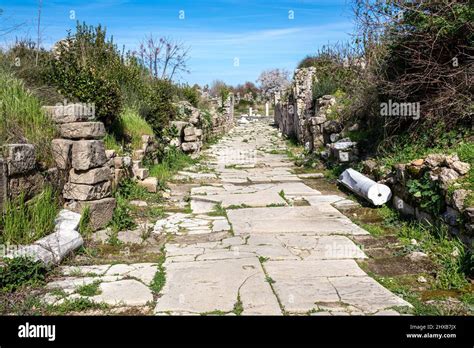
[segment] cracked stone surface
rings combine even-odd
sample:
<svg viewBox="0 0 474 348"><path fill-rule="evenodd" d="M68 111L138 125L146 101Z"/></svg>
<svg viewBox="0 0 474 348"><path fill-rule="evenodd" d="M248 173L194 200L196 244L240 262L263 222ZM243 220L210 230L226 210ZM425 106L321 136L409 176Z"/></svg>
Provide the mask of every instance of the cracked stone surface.
<svg viewBox="0 0 474 348"><path fill-rule="evenodd" d="M355 204L342 196L324 195L303 183L292 171L292 163L283 155L273 152L286 148L272 127L259 123L238 126L207 151L208 160L206 164L215 174L209 182L203 182L204 176L194 175L200 185L190 190L192 213L187 215L174 214L156 223L154 233L169 233L181 235L180 241L171 241L166 244L166 284L157 300L155 315L219 314L224 315L280 315L284 314L337 315L398 315L391 307L410 305L368 276L358 265L356 260L365 259L366 255L350 238L357 235L367 235L368 232L355 225L338 210ZM200 221L213 233L225 231L230 233L212 241L186 238L192 236L188 226L199 225ZM206 226L206 214L215 211L217 203L226 210L226 216L218 217ZM292 206L295 201L306 201L308 206Z"/></svg>
<svg viewBox="0 0 474 348"><path fill-rule="evenodd" d="M204 161L178 173L177 182L170 184L169 196L174 206L181 209L167 212L164 218L150 222L133 231L121 231L116 238L132 247L144 244L143 237L162 239L166 258L161 268L156 263L114 263L109 260L107 264L60 267L59 275L47 284L43 301L53 304L86 297L93 302L104 303L113 308L111 314L129 308L146 308L145 312L157 315L332 315L398 315L394 307L410 305L386 289L363 271L357 262L368 257L351 239L369 233L353 223L339 211L355 205L342 195L325 195L303 183L301 178L322 176L293 174L293 164L284 153L286 146L275 129L261 122L252 122L245 125L239 125L204 152ZM152 291L153 279L161 269L165 271L165 283L158 295ZM86 284L96 286L96 292L85 297L79 289ZM93 236L98 242L110 238L105 229ZM154 251L157 255L162 251L161 246Z"/></svg>

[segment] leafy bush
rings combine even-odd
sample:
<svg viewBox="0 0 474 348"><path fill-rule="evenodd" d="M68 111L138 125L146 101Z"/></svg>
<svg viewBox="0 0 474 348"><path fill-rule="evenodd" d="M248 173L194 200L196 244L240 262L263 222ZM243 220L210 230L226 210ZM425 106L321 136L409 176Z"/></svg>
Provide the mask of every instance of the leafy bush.
<svg viewBox="0 0 474 348"><path fill-rule="evenodd" d="M54 221L59 211L59 202L57 194L51 187L47 186L42 193L36 196L28 202L25 202L25 196L22 194L5 204L5 210L0 225L1 235L4 242L15 244L28 244L44 236L53 232L54 228Z"/></svg>
<svg viewBox="0 0 474 348"><path fill-rule="evenodd" d="M14 292L19 288L26 285L35 285L44 282L47 271L47 269L43 263L38 261L34 261L29 258L19 257L21 258L4 259L4 265L0 267L0 289L4 292Z"/></svg>
<svg viewBox="0 0 474 348"><path fill-rule="evenodd" d="M142 135L149 135L153 137L154 133L151 127L134 109L126 108L112 125L111 130L116 140L117 138L119 142L130 144L132 150L141 149L142 145ZM117 139L115 145L111 139L108 139L109 147L116 148L118 144Z"/></svg>
<svg viewBox="0 0 474 348"><path fill-rule="evenodd" d="M112 41L106 39L106 31L101 26L95 27L77 23L75 36L68 35L64 44L60 44L57 48L57 59L52 59L50 77L52 81L63 95L76 101L94 103L96 112L96 118L107 125L111 124L120 113L122 106L122 97L119 80L120 73L124 68L118 51Z"/></svg>
<svg viewBox="0 0 474 348"><path fill-rule="evenodd" d="M161 159L161 163L154 165L150 167L150 176L157 177L159 182L160 187L165 188L167 183L177 171L181 170L190 165L196 163L196 161L182 152L181 150L175 147L170 147L164 154L163 158Z"/></svg>
<svg viewBox="0 0 474 348"><path fill-rule="evenodd" d="M125 230L134 228L136 225L133 219L130 214L130 207L128 201L121 195L116 196L117 204L110 222L109 225L114 232L117 232Z"/></svg>
<svg viewBox="0 0 474 348"><path fill-rule="evenodd" d="M408 192L417 200L420 205L422 209L435 215L439 214L443 208L444 202L444 198L442 194L438 184L430 179L429 173L425 173L425 175L420 179L415 179L407 181Z"/></svg>
<svg viewBox="0 0 474 348"><path fill-rule="evenodd" d="M191 103L194 107L199 107L200 97L199 90L198 92L197 88L186 85L184 86L179 88L178 91L179 96L183 99Z"/></svg>
<svg viewBox="0 0 474 348"><path fill-rule="evenodd" d="M147 89L146 96L146 100L139 110L140 114L151 127L156 135L161 136L163 135L163 131L169 126L169 122L175 118L177 112L172 102L173 96L175 92L175 89L171 82L164 80L153 80Z"/></svg>
<svg viewBox="0 0 474 348"><path fill-rule="evenodd" d="M52 164L51 142L55 137L57 133L55 126L51 119L43 113L39 100L26 90L22 82L4 71L0 71L0 144L21 142L26 142L34 144L36 148L37 159L46 164Z"/></svg>

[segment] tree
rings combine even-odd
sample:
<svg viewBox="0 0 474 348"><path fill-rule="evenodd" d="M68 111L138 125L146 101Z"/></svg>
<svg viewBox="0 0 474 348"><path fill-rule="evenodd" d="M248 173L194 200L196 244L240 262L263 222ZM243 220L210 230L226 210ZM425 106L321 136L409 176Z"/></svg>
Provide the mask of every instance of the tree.
<svg viewBox="0 0 474 348"><path fill-rule="evenodd" d="M286 70L277 68L277 69L266 70L261 73L256 82L260 84L260 88L264 96L268 99L274 98L275 94L280 91L286 88L289 84L289 72Z"/></svg>
<svg viewBox="0 0 474 348"><path fill-rule="evenodd" d="M141 42L138 52L134 52L141 64L147 68L152 76L157 78L171 80L180 73L184 72L189 73L187 69L187 64L189 48L184 46L183 42L173 41L168 38L162 38L158 39L151 35Z"/></svg>

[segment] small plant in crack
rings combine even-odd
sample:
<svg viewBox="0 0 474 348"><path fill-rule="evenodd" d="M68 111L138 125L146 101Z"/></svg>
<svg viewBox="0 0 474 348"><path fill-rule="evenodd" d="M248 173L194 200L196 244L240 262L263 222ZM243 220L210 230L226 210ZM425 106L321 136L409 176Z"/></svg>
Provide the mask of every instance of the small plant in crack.
<svg viewBox="0 0 474 348"><path fill-rule="evenodd" d="M275 282L271 277L267 275L265 279L269 284L274 284Z"/></svg>
<svg viewBox="0 0 474 348"><path fill-rule="evenodd" d="M234 304L233 313L239 316L243 313L243 305L239 294L237 297L237 302Z"/></svg>
<svg viewBox="0 0 474 348"><path fill-rule="evenodd" d="M76 293L82 296L86 296L88 297L98 295L101 293L100 288L100 281L94 281L93 283L81 285L76 289Z"/></svg>
<svg viewBox="0 0 474 348"><path fill-rule="evenodd" d="M259 258L258 258L260 263L263 263L269 260L269 257L259 256Z"/></svg>
<svg viewBox="0 0 474 348"><path fill-rule="evenodd" d="M217 203L216 205L215 203L214 209L213 211L208 213L209 216L226 216L226 212L224 208L223 208L221 203Z"/></svg>
<svg viewBox="0 0 474 348"><path fill-rule="evenodd" d="M165 269L163 265L166 259L166 255L164 249L162 249L162 253L159 258L158 263L158 269L150 286L151 290L156 294L158 294L162 289L165 284L166 280L166 273Z"/></svg>

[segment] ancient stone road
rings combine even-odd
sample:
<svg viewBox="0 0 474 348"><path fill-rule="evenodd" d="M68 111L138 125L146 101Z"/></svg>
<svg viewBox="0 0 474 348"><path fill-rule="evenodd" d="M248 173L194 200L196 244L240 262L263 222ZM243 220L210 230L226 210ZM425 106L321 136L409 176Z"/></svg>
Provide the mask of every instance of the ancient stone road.
<svg viewBox="0 0 474 348"><path fill-rule="evenodd" d="M353 235L369 234L354 224L332 205L345 199L332 195L324 195L304 184L298 176L292 173L292 164L284 154L285 146L275 130L265 123L252 123L239 126L209 150L208 173L182 172L181 176L201 181L202 185L191 190L191 206L194 214L181 218L181 224L158 222L155 233L166 233L171 229L185 235L189 233L205 235L211 232L205 228L206 215L216 210L216 204L225 209L228 221L217 220L222 227L210 233L220 233L230 228L231 234L210 242L169 242L166 246L166 282L155 308L155 314L197 314L208 313L254 315L310 314L329 315L398 314L390 307L410 305L405 301L391 293L370 277L358 265L356 261L367 257L351 239Z"/></svg>
<svg viewBox="0 0 474 348"><path fill-rule="evenodd" d="M47 284L49 289L61 289L69 299L80 298L76 287L96 282L99 287L97 294L89 298L93 301L126 308L139 306L146 307L157 315L219 314L266 315L298 314L335 315L399 314L392 307L410 305L376 282L359 267L356 260L367 258L363 251L351 240L351 236L368 234L342 214L337 208L352 203L337 195L326 195L304 184L301 178L293 173L293 164L285 154L286 146L273 127L262 122L253 122L237 127L206 152L207 160L199 165L179 173L178 179L201 183L192 188L187 201L192 213L169 213L167 217L155 223L152 234L174 236L165 244L166 260L163 265L166 272L166 283L159 295L154 297L150 287L158 265L147 263L61 267L63 278ZM45 298L50 304L65 300L52 293ZM175 189L182 189L178 184Z"/></svg>

